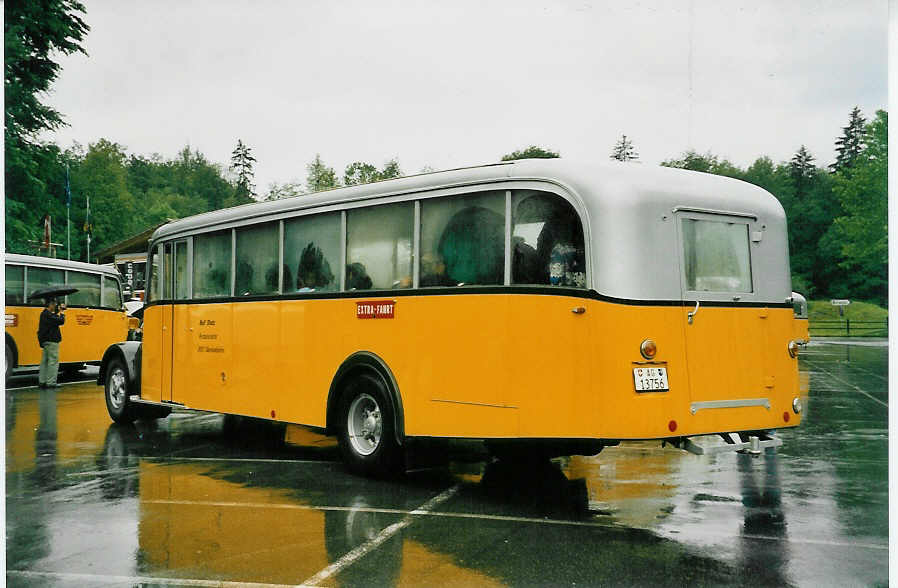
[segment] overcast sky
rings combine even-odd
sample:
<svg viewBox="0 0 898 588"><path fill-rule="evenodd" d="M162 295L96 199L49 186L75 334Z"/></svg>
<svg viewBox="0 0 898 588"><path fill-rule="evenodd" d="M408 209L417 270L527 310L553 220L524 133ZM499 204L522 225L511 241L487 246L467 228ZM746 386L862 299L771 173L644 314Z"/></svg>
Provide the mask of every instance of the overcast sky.
<svg viewBox="0 0 898 588"><path fill-rule="evenodd" d="M561 152L563 157L606 159L622 133L632 138L643 162L653 165L687 150L709 151L745 167L762 154L785 161L804 143L822 166L834 160L834 142L856 104L868 120L887 105L888 0L693 2L515 1L392 2L388 1L161 1L129 2L84 0L91 29L84 44L89 57L79 54L62 59L63 70L47 101L63 113L70 125L48 137L64 147L106 138L124 145L130 153L171 157L187 144L225 167L239 137L256 156L256 190L263 195L271 182L305 181L305 166L317 153L341 175L346 164L359 159L380 165L396 156L405 174L496 161L504 154L534 143Z"/></svg>

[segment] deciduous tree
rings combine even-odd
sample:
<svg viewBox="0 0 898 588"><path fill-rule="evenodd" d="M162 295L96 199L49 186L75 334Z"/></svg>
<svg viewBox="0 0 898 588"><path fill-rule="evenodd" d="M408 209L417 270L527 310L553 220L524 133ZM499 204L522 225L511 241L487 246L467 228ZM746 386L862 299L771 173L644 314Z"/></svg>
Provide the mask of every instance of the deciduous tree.
<svg viewBox="0 0 898 588"><path fill-rule="evenodd" d="M555 151L534 145L531 145L521 150L517 150L503 156L500 160L505 161L534 158L560 158L560 153Z"/></svg>

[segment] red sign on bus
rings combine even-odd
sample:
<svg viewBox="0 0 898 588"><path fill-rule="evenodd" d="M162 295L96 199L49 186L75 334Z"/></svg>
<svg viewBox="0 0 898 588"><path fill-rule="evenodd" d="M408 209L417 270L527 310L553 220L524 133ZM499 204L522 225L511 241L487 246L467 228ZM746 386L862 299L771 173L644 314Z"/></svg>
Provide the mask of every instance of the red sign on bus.
<svg viewBox="0 0 898 588"><path fill-rule="evenodd" d="M357 302L357 318L362 319L390 319L394 318L394 313L395 301L389 300L383 300L379 301L367 301Z"/></svg>

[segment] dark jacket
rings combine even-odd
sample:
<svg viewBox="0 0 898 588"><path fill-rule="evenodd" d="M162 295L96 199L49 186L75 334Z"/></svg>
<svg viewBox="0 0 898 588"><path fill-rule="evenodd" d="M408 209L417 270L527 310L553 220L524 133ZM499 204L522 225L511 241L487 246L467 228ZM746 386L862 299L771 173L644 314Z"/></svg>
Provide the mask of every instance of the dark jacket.
<svg viewBox="0 0 898 588"><path fill-rule="evenodd" d="M59 327L64 324L65 320L64 314L56 314L45 308L40 315L39 328L37 333L39 345L43 346L45 342L61 342L61 333Z"/></svg>

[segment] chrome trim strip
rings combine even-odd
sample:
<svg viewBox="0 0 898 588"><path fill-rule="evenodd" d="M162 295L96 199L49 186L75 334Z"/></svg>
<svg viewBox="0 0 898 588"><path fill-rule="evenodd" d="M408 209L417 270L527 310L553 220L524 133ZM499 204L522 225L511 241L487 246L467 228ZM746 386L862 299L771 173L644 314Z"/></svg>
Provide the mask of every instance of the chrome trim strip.
<svg viewBox="0 0 898 588"><path fill-rule="evenodd" d="M731 408L762 406L768 410L772 407L768 398L754 398L752 399L724 400L692 402L690 406L691 414L695 415L698 411L708 409Z"/></svg>
<svg viewBox="0 0 898 588"><path fill-rule="evenodd" d="M688 212L709 214L722 215L745 218L749 218L758 221L758 215L751 213L730 211L683 206L677 206L672 209L672 213L684 212Z"/></svg>

